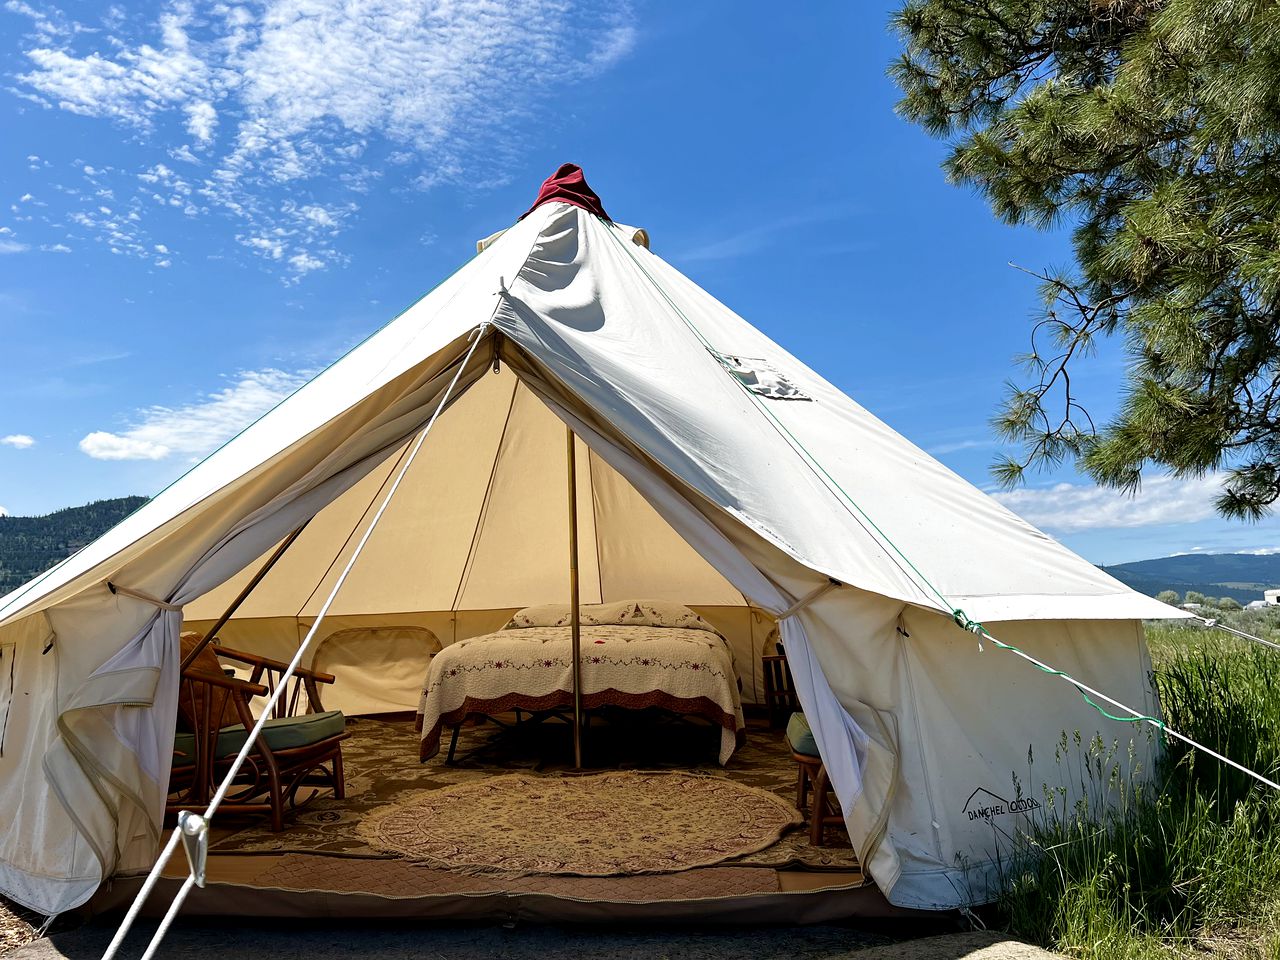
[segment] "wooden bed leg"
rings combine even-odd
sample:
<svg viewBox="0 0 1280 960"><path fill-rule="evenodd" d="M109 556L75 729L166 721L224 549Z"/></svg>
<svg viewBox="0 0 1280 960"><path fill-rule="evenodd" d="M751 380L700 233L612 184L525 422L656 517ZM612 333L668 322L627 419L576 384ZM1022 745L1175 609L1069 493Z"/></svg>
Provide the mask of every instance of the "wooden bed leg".
<svg viewBox="0 0 1280 960"><path fill-rule="evenodd" d="M455 764L455 754L460 732L461 724L453 726L450 744L446 760L446 764L451 766Z"/></svg>

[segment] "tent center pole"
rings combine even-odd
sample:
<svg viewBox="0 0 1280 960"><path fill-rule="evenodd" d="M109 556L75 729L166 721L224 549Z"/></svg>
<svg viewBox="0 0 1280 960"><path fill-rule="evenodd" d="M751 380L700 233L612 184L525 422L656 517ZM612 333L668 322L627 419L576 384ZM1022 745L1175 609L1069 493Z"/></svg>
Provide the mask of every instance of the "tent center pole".
<svg viewBox="0 0 1280 960"><path fill-rule="evenodd" d="M573 744L575 769L582 769L582 734L583 724L581 675L580 594L579 585L576 464L575 436L571 428L566 427L567 447L568 505L570 608L573 710Z"/></svg>

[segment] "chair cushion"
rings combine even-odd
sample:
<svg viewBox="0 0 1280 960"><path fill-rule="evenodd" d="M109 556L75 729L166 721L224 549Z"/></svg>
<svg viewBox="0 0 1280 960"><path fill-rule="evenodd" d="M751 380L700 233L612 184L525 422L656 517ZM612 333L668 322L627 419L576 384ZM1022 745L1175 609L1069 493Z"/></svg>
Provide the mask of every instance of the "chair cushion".
<svg viewBox="0 0 1280 960"><path fill-rule="evenodd" d="M175 733L174 754L172 764L175 769L191 766L195 761L196 738L194 734L180 730Z"/></svg>
<svg viewBox="0 0 1280 960"><path fill-rule="evenodd" d="M795 712L791 716L788 722L786 732L787 739L793 751L801 755L818 757L819 753L814 736L808 722L803 713Z"/></svg>
<svg viewBox="0 0 1280 960"><path fill-rule="evenodd" d="M338 710L290 717L269 719L264 725L262 735L271 750L276 751L308 746L341 734L345 728L345 716ZM217 751L220 758L232 756L240 750L247 736L244 726L237 724L220 729L217 742ZM195 739L193 734L180 732L175 737L175 749L174 766L179 768L194 763Z"/></svg>

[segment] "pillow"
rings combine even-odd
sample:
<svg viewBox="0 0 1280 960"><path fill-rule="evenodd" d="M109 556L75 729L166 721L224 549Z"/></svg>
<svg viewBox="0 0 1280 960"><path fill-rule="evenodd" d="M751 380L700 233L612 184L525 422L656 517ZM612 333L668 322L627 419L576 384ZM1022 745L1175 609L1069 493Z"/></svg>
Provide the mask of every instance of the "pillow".
<svg viewBox="0 0 1280 960"><path fill-rule="evenodd" d="M683 629L696 629L718 634L717 630L697 614L684 605L668 601L654 600L618 601L601 604L584 604L580 606L580 622L585 626L621 625L650 626ZM570 624L571 613L569 604L546 604L522 609L515 614L504 629L516 629L534 627L566 626Z"/></svg>
<svg viewBox="0 0 1280 960"><path fill-rule="evenodd" d="M188 684L184 684L180 690L178 728L193 733L197 728L197 723L204 715L204 697L209 694L214 712L221 706L220 716L210 717L218 728L241 724L230 691L200 683ZM188 669L188 674L224 676L223 666L216 656L214 645L209 644L202 649ZM200 633L187 632L180 635L180 658L185 659L203 638Z"/></svg>

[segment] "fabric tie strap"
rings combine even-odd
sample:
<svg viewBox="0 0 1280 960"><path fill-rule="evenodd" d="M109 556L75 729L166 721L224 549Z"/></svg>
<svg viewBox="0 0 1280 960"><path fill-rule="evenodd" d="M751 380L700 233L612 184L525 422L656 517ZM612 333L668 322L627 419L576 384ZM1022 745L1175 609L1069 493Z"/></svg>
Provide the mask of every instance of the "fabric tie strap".
<svg viewBox="0 0 1280 960"><path fill-rule="evenodd" d="M777 617L779 622L795 615L803 609L833 589L843 585L838 581L829 578L829 581L812 591Z"/></svg>
<svg viewBox="0 0 1280 960"><path fill-rule="evenodd" d="M183 606L163 601L144 593L114 583L106 580L106 586L113 595L123 595L152 605L164 610L181 612Z"/></svg>

